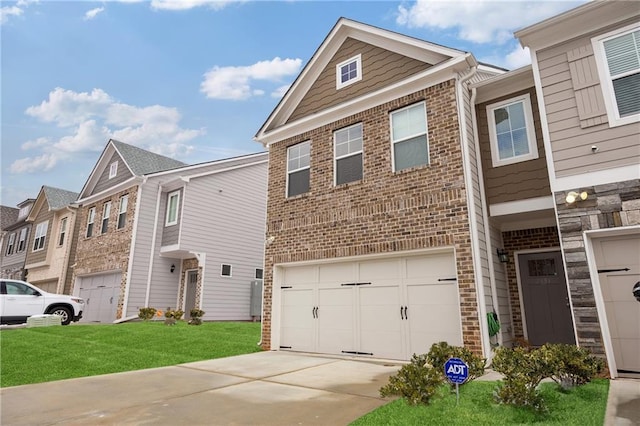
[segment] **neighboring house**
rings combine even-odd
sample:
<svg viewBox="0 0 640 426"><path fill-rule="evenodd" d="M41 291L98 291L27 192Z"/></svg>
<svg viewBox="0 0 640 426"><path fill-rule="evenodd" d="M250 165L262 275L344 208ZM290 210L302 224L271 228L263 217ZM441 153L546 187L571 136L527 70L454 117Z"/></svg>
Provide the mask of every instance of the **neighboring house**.
<svg viewBox="0 0 640 426"><path fill-rule="evenodd" d="M72 290L72 279L73 271L71 267L74 260L77 241L75 234L77 206L73 204L78 197L78 193L43 185L27 218L27 222L31 223L33 231L28 240L25 267L27 271L27 281L50 293L71 294Z"/></svg>
<svg viewBox="0 0 640 426"><path fill-rule="evenodd" d="M500 238L499 231L490 228L483 203L483 188L473 125L473 108L468 85L501 74L504 70L480 64L470 54L341 18L256 135L256 139L269 149L269 177L262 347L266 348L403 359L428 351L432 343L446 341L453 345L462 345L490 357L491 345L512 340L507 283L504 271L497 280L493 268L501 263L488 242L492 238ZM503 332L494 337L489 336L486 315L495 312L503 321Z"/></svg>
<svg viewBox="0 0 640 426"><path fill-rule="evenodd" d="M5 237L7 236L6 228L12 225L17 221L19 209L14 207L0 205L0 251L4 248ZM4 250L0 255L0 273L2 270L2 266L4 263Z"/></svg>
<svg viewBox="0 0 640 426"><path fill-rule="evenodd" d="M632 297L632 288L640 279L640 9L637 2L591 2L562 14L516 32L521 44L530 48L542 125L547 164L569 290L572 326L577 344L606 357L612 376L640 373L640 304Z"/></svg>
<svg viewBox="0 0 640 426"><path fill-rule="evenodd" d="M262 153L192 165L187 164L110 139L79 196L79 216L78 245L74 271L75 293L87 300L83 322L110 322L136 318L140 308L150 306L161 310L178 307L188 312L195 307L205 310L204 320L251 320L250 297L252 281L261 278L263 265L267 170L267 153Z"/></svg>
<svg viewBox="0 0 640 426"><path fill-rule="evenodd" d="M31 230L31 223L25 222L35 201L34 199L28 199L18 204L18 212L16 220L10 225L6 226L3 230L4 235L1 256L0 254L1 264L0 274L2 278L24 280L26 275L25 263L27 248L27 243Z"/></svg>

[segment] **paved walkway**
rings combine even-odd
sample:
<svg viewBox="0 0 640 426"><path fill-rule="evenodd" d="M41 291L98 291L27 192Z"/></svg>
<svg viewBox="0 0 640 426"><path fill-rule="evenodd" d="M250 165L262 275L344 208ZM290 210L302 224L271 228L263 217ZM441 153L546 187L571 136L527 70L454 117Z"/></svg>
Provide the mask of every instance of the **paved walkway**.
<svg viewBox="0 0 640 426"><path fill-rule="evenodd" d="M1 407L0 422L3 426L14 425L224 425L345 425L389 401L379 397L379 390L398 369L399 365L376 363L281 352L262 352L240 356L192 363L176 366L21 386L0 389Z"/></svg>

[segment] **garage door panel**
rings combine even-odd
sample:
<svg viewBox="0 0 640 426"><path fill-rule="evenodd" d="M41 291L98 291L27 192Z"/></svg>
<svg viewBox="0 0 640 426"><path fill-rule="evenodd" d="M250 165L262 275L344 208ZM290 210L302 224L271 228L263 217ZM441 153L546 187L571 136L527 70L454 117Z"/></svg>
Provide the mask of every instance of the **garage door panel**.
<svg viewBox="0 0 640 426"><path fill-rule="evenodd" d="M636 338L632 339L618 339L618 345L621 361L617 367L619 370L638 371L637 358L640 351L640 340Z"/></svg>
<svg viewBox="0 0 640 426"><path fill-rule="evenodd" d="M284 279L288 286L296 286L300 284L318 283L318 266L299 266L301 267L288 268L284 270Z"/></svg>
<svg viewBox="0 0 640 426"><path fill-rule="evenodd" d="M615 337L626 339L640 339L640 327L638 326L640 323L640 309L634 310L635 306L638 302L636 301L622 302L615 304L615 310L611 313L615 317L616 331Z"/></svg>
<svg viewBox="0 0 640 426"><path fill-rule="evenodd" d="M355 269L353 263L337 263L335 264L324 264L319 266L319 282L324 283L328 282L337 283L353 282L355 279Z"/></svg>
<svg viewBox="0 0 640 426"><path fill-rule="evenodd" d="M318 307L317 311L318 333L318 351L325 353L340 353L345 350L353 350L354 346L354 292L353 288L347 287L318 290Z"/></svg>
<svg viewBox="0 0 640 426"><path fill-rule="evenodd" d="M313 317L312 313L313 305L313 289L300 290L296 289L284 289L282 293L281 339L280 346L302 351L311 350L315 347L313 328Z"/></svg>
<svg viewBox="0 0 640 426"><path fill-rule="evenodd" d="M387 259L385 260L382 259L378 260L374 260L359 263L359 281L372 281L389 279L396 280L400 277L400 271L401 259Z"/></svg>
<svg viewBox="0 0 640 426"><path fill-rule="evenodd" d="M410 304L441 305L453 305L458 306L457 286L451 283L449 284L428 284L412 285L408 286L408 299Z"/></svg>
<svg viewBox="0 0 640 426"><path fill-rule="evenodd" d="M455 264L450 253L442 253L424 256L407 258L406 261L406 268L405 277L410 279L413 278L424 278L429 277L436 280L439 278L443 278L456 277Z"/></svg>
<svg viewBox="0 0 640 426"><path fill-rule="evenodd" d="M359 319L360 331L360 351L373 354L373 356L385 358L404 358L402 331L402 323L400 309L400 286L386 287L368 287L360 287Z"/></svg>
<svg viewBox="0 0 640 426"><path fill-rule="evenodd" d="M79 296L85 300L85 304L82 322L112 323L116 318L116 314L122 276L121 272L117 272L79 278Z"/></svg>

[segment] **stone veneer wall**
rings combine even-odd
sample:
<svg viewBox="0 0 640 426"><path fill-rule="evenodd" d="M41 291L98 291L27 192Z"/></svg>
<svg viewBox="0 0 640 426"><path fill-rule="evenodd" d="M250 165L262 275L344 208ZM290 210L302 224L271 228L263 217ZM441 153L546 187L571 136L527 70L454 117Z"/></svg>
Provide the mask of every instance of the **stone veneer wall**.
<svg viewBox="0 0 640 426"><path fill-rule="evenodd" d="M560 232L568 275L579 345L586 348L599 355L604 356L604 348L587 260L583 237L584 231L635 225L640 225L640 180L627 181L584 188L579 189L588 193L588 199L568 205L565 200L567 192L556 192L555 196Z"/></svg>
<svg viewBox="0 0 640 426"><path fill-rule="evenodd" d="M263 349L270 350L271 322L271 308L274 264L450 246L455 247L464 345L477 353L482 353L468 214L455 90L455 82L451 80L356 114L270 146L267 234L276 238L265 250ZM429 165L393 173L392 169L389 113L394 110L426 99L430 161ZM335 187L333 181L333 131L357 123L363 124L363 180ZM287 147L306 140L311 140L310 192L296 197L286 199Z"/></svg>
<svg viewBox="0 0 640 426"><path fill-rule="evenodd" d="M513 253L517 251L536 249L560 248L558 233L556 227L544 227L540 228L510 231L502 233L504 249L509 253L509 262L505 265L507 273L509 295L509 299L511 307L513 330L513 337L516 339L524 339L524 335L522 317L522 312L516 272L517 267Z"/></svg>
<svg viewBox="0 0 640 426"><path fill-rule="evenodd" d="M202 291L202 269L199 265L197 258L190 258L182 261L182 272L180 280L179 296L178 301L178 307L182 308L185 302L184 298L185 292L185 287L187 283L187 271L196 269L198 270L198 274L196 290L195 303L196 307L200 306L200 303ZM185 317L189 317L189 313L185 311Z"/></svg>
<svg viewBox="0 0 640 426"><path fill-rule="evenodd" d="M90 204L84 205L78 211L80 225L76 231L76 236L78 240L73 282L80 276L120 270L122 273L122 277L116 315L117 319L122 318L127 275L132 238L132 230L136 206L138 186L134 186ZM117 223L120 197L128 194L126 225L121 229L116 229ZM100 234L102 215L102 206L107 200L112 202L108 230L105 234ZM96 206L96 212L94 220L94 232L92 237L86 238L88 209Z"/></svg>

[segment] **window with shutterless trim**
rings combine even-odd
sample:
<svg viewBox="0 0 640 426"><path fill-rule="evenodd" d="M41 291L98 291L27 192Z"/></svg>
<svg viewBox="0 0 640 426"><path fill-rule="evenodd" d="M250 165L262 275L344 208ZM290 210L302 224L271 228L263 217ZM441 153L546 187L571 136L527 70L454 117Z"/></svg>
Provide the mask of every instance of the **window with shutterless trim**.
<svg viewBox="0 0 640 426"><path fill-rule="evenodd" d="M65 217L60 220L59 236L58 245L58 246L62 246L64 243L66 234L67 224L67 217Z"/></svg>
<svg viewBox="0 0 640 426"><path fill-rule="evenodd" d="M26 244L27 228L22 228L19 235L19 240L18 245L17 252L21 252L25 250Z"/></svg>
<svg viewBox="0 0 640 426"><path fill-rule="evenodd" d="M362 122L339 130L334 132L334 182L335 186L363 179L363 137Z"/></svg>
<svg viewBox="0 0 640 426"><path fill-rule="evenodd" d="M95 207L93 207L88 210L87 221L86 238L91 237L93 234L93 230L95 218Z"/></svg>
<svg viewBox="0 0 640 426"><path fill-rule="evenodd" d="M109 201L103 205L102 223L101 226L101 234L103 234L107 233L111 207L111 202Z"/></svg>
<svg viewBox="0 0 640 426"><path fill-rule="evenodd" d="M426 102L420 102L397 110L390 113L391 136L393 165L393 171L395 172L413 167L429 164L429 148L427 131Z"/></svg>
<svg viewBox="0 0 640 426"><path fill-rule="evenodd" d="M361 80L362 78L362 66L361 55L359 54L351 58L338 64L336 67L336 89L340 89Z"/></svg>
<svg viewBox="0 0 640 426"><path fill-rule="evenodd" d="M177 225L178 221L178 212L180 196L180 191L175 191L168 194L167 202L167 206L165 226Z"/></svg>
<svg viewBox="0 0 640 426"><path fill-rule="evenodd" d="M117 174L118 164L117 160L116 162L111 163L109 173L109 179L114 178Z"/></svg>
<svg viewBox="0 0 640 426"><path fill-rule="evenodd" d="M125 195L120 198L119 207L118 220L117 225L117 229L121 229L125 227L126 223L127 210L128 204L128 195Z"/></svg>
<svg viewBox="0 0 640 426"><path fill-rule="evenodd" d="M8 240L7 247L5 254L6 256L13 254L14 248L15 243L16 233L11 233Z"/></svg>
<svg viewBox="0 0 640 426"><path fill-rule="evenodd" d="M306 193L310 190L310 141L306 141L287 148L287 198Z"/></svg>
<svg viewBox="0 0 640 426"><path fill-rule="evenodd" d="M36 227L33 249L32 251L38 251L44 249L45 241L48 228L48 221L45 221L38 224Z"/></svg>

